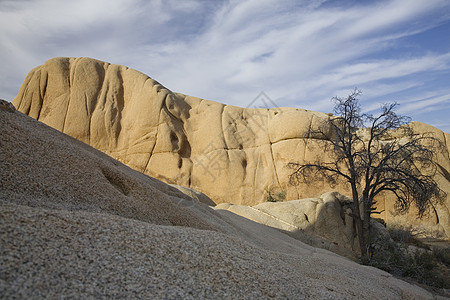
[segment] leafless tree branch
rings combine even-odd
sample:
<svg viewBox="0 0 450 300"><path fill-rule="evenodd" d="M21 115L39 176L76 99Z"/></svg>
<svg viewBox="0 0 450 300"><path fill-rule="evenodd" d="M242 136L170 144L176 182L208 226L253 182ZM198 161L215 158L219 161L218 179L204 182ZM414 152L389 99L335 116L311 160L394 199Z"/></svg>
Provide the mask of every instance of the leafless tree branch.
<svg viewBox="0 0 450 300"><path fill-rule="evenodd" d="M325 161L319 158L314 162L290 162L287 166L293 170L289 178L291 184L309 183L322 178L335 185L340 179L349 183L351 188L353 199L353 213L356 223L361 250L366 248L370 226L370 216L375 213L376 198L383 192L393 194L396 200L395 205L399 212L406 212L413 203L417 207L420 218L432 202L441 200L445 195L433 178L436 171L436 166L434 160L434 153L443 145L431 134L416 135L408 123L411 118L402 116L396 114L397 103L384 104L379 115L362 114L358 98L362 92L356 89L346 98L333 97L335 104L334 111L336 116L326 119L316 128L310 128L305 135L305 142L312 139L318 139L324 141L324 150L328 155L331 161ZM361 253L363 262L369 259Z"/></svg>

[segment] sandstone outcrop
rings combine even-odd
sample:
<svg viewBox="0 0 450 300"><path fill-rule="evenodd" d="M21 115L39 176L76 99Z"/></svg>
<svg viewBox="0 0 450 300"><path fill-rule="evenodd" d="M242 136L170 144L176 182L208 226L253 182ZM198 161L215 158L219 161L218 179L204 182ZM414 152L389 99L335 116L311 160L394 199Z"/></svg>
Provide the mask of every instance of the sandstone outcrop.
<svg viewBox="0 0 450 300"><path fill-rule="evenodd" d="M169 183L188 187L204 193L216 203L229 202L242 205L254 205L265 201L269 192L284 192L287 200L315 197L324 192L336 190L343 194L349 194L345 185L334 187L325 182L317 182L312 186L292 186L287 183L290 171L285 165L291 161L307 161L315 158L316 154L321 152L323 141L311 138L305 139L304 132L328 116L322 113L293 108L241 108L171 92L153 79L132 69L87 58L54 58L29 73L13 103L18 110L98 149L129 166L139 171ZM426 219L418 221L413 211L406 216L393 216L393 201L389 198L378 198L378 208L385 211L380 215L388 222L401 222L421 226L444 237L449 237L449 215L450 201L449 195L444 203L435 205ZM437 178L442 189L450 194L450 181L449 134L424 124L414 123L418 134L429 130L446 145L444 151L438 154L440 169ZM328 154L322 153L325 160Z"/></svg>
<svg viewBox="0 0 450 300"><path fill-rule="evenodd" d="M18 112L0 110L0 274L0 299L69 298L184 298L193 299L242 298L292 298L303 299L320 298L343 299L379 298L388 299L432 299L432 295L423 289L395 278L383 271L359 265L330 252L308 246L278 231L243 218L228 211L213 210L208 206L194 200L165 183L135 171L95 149Z"/></svg>

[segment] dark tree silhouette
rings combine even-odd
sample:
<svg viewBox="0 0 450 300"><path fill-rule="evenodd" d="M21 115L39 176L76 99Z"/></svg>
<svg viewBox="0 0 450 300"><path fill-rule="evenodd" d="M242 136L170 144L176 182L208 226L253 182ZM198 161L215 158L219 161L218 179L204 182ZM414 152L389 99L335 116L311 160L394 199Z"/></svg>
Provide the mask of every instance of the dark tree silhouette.
<svg viewBox="0 0 450 300"><path fill-rule="evenodd" d="M382 192L388 192L394 194L396 201L396 209L400 212L406 212L413 203L418 209L419 217L423 215L432 201L441 199L445 195L433 178L436 171L436 166L433 160L435 151L441 146L439 141L430 134L416 135L408 124L409 118L395 114L396 103L382 105L380 114L376 116L361 113L358 97L362 93L356 89L346 98L334 97L335 105L334 110L335 116L331 116L320 124L317 128L310 128L305 137L305 143L310 139L317 139L324 140L324 147L331 160L325 161L319 156L316 161L303 163L291 162L287 166L294 170L290 177L290 184L310 183L316 180L324 179L331 183L336 183L338 179L346 181L350 185L353 202L353 216L361 250L361 261L365 263L369 262L368 245L370 230L370 219L372 214L376 213L376 197Z"/></svg>

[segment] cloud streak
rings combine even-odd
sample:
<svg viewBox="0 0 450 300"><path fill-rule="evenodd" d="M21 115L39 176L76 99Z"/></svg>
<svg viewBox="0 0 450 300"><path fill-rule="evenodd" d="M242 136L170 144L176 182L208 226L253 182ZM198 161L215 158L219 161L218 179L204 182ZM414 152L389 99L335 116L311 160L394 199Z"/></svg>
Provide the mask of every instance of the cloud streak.
<svg viewBox="0 0 450 300"><path fill-rule="evenodd" d="M344 96L356 86L364 91L363 103L369 110L388 100L397 100L402 103L401 112L436 125L445 123L444 119L424 117L423 110L433 111L436 107L449 113L450 44L443 36L439 48L429 48L425 42L418 44L412 38L443 26L450 29L450 4L444 0L410 0L374 1L369 4L347 4L343 1L250 0L246 1L147 1L91 0L71 1L38 0L34 1L0 1L0 41L0 59L4 68L0 73L2 97L14 97L26 73L33 67L54 56L87 56L129 66L149 75L175 91L244 107L263 90L280 106L293 106L322 111L332 111L331 97L337 95ZM439 127L450 133L450 124ZM432 92L434 96L417 97Z"/></svg>

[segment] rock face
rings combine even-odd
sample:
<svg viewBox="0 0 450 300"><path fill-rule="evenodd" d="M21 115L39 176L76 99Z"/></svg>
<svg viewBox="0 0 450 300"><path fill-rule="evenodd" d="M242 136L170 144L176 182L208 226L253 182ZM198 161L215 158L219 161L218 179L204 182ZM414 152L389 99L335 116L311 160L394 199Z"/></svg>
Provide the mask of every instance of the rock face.
<svg viewBox="0 0 450 300"><path fill-rule="evenodd" d="M226 210L234 213L256 222L281 230L298 239L316 247L320 247L351 258L356 258L357 253L359 253L359 245L353 221L351 207L351 199L344 196L336 192L328 192L317 198L301 199L282 202L266 202L253 206L245 206L230 204L220 204L215 207L216 210Z"/></svg>
<svg viewBox="0 0 450 300"><path fill-rule="evenodd" d="M311 186L292 186L288 184L289 169L285 165L291 161L307 161L313 159L322 149L321 140L303 138L306 131L328 116L322 113L293 108L249 109L241 108L171 92L153 79L132 69L87 58L55 58L30 71L13 103L18 110L98 149L129 166L139 171L167 182L195 189L207 195L216 203L231 203L243 205L254 205L266 201L269 193L285 193L285 200L315 197L321 193L336 189L343 194L349 194L345 185L334 187L325 182L318 182ZM428 231L434 231L444 237L449 237L449 213L450 201L448 196L444 203L435 205L426 220L417 220L413 210L409 215L400 217L392 215L393 203L389 198L378 198L378 208L385 211L380 215L388 222L397 221L415 225L424 225ZM450 181L449 135L425 124L416 123L417 132L431 131L447 146L439 155L440 173L436 176L443 190L450 194Z"/></svg>
<svg viewBox="0 0 450 300"><path fill-rule="evenodd" d="M134 170L95 149L18 112L0 109L0 299L59 298L105 299L118 298L186 298L190 299L255 298L259 299L280 298L310 299L315 298L338 299L433 299L432 295L423 289L395 278L383 271L357 264L325 250L316 249L275 230L223 210L215 211L205 204L195 201L177 189ZM193 193L200 199L202 194Z"/></svg>

